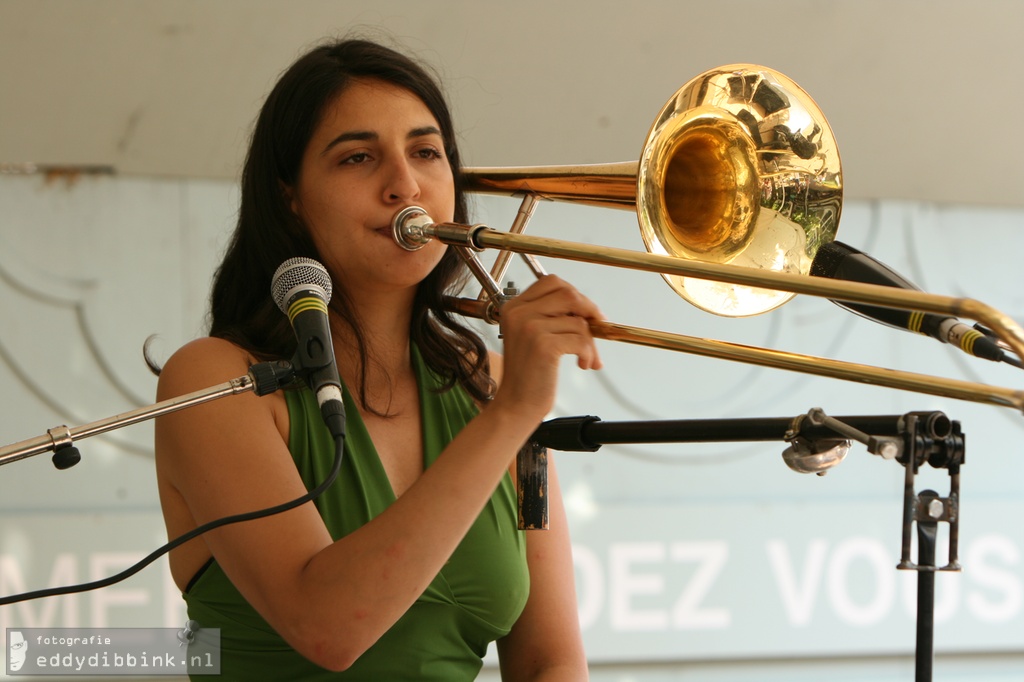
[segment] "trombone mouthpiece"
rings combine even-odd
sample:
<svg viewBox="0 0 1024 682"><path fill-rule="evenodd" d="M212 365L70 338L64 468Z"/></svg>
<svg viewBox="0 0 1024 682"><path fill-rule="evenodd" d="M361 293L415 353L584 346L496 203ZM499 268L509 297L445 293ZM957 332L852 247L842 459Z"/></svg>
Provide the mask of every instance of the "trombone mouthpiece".
<svg viewBox="0 0 1024 682"><path fill-rule="evenodd" d="M417 206L409 206L400 211L392 218L392 235L396 243L402 248L408 251L416 251L426 245L430 239L426 232L426 228L434 224L432 220L425 210Z"/></svg>

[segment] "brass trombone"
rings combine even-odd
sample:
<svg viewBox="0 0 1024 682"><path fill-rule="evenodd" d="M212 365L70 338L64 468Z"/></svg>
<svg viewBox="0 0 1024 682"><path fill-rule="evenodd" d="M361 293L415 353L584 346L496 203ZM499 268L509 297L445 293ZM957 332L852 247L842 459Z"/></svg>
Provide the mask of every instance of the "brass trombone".
<svg viewBox="0 0 1024 682"><path fill-rule="evenodd" d="M393 217L394 238L404 248L416 250L433 238L456 247L484 289L479 300L457 299L451 305L458 312L494 322L503 295L497 283L503 277L511 251L528 259L539 255L660 273L679 295L703 310L731 317L758 314L776 308L800 293L848 302L956 316L981 322L1020 358L1024 359L1024 331L1007 315L979 301L882 286L808 276L818 247L835 239L841 211L842 180L838 150L831 129L815 103L800 87L782 74L762 66L739 64L712 69L694 78L676 92L655 119L638 161L609 165L466 169L461 179L468 191L525 196L510 232L499 232L482 225L436 223L419 207L408 207ZM1024 409L1024 391L596 321L591 330L596 337L935 395ZM636 210L647 253L522 234L540 198ZM473 252L489 247L502 251L489 273Z"/></svg>

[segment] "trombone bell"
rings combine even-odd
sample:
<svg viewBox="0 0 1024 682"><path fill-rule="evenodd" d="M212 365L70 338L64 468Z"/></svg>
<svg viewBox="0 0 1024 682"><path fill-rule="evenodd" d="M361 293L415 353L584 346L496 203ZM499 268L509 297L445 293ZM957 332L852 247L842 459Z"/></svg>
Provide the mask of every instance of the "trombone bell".
<svg viewBox="0 0 1024 682"><path fill-rule="evenodd" d="M646 249L653 254L806 275L819 246L835 239L841 210L842 188L839 154L831 128L812 99L788 77L766 67L739 63L708 71L689 81L673 95L655 119L637 162L601 165L518 168L473 168L463 171L468 191L508 194L530 194L549 199L636 210ZM778 307L793 297L792 293L666 274L662 276L683 299L708 312L734 317L758 314Z"/></svg>

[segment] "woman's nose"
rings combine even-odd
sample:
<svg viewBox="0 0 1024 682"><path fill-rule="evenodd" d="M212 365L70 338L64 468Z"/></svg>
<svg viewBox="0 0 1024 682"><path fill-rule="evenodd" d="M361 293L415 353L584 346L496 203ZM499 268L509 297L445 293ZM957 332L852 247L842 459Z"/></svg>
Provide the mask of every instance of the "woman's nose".
<svg viewBox="0 0 1024 682"><path fill-rule="evenodd" d="M384 201L389 202L398 202L412 200L418 198L420 191L419 183L411 166L405 158L393 161L388 167L388 172L384 189Z"/></svg>

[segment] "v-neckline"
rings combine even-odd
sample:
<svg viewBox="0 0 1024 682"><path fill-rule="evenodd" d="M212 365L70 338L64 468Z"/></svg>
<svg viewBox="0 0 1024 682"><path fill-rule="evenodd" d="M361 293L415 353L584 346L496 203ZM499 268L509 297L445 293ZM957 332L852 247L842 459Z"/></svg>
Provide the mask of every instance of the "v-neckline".
<svg viewBox="0 0 1024 682"><path fill-rule="evenodd" d="M352 438L361 438L369 446L361 451L365 457L372 455L372 461L363 463L372 465L374 475L379 478L388 494L388 504L394 503L398 497L363 418L345 382L342 380L343 400L348 415L348 429ZM431 441L428 437L427 425L433 412L432 406L426 398L429 391L425 390L425 376L421 358L415 344L410 344L410 356L417 388L417 399L419 403L420 441L422 456L422 471L425 471L432 461L432 452L428 449ZM353 434L354 429L359 434Z"/></svg>

